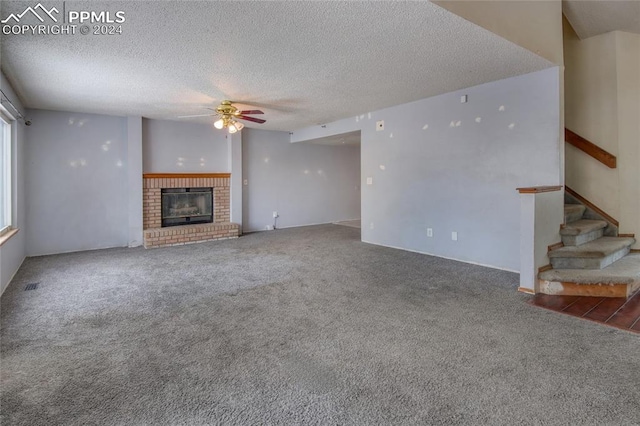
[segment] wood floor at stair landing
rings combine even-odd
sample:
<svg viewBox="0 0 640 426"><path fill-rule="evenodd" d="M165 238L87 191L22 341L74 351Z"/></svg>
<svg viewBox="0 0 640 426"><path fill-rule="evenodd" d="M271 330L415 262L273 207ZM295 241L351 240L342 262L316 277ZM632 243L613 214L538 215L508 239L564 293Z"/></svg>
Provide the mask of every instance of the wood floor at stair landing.
<svg viewBox="0 0 640 426"><path fill-rule="evenodd" d="M542 294L537 294L528 302L532 305L610 326L640 334L640 291L629 298L585 297L581 296L557 296Z"/></svg>

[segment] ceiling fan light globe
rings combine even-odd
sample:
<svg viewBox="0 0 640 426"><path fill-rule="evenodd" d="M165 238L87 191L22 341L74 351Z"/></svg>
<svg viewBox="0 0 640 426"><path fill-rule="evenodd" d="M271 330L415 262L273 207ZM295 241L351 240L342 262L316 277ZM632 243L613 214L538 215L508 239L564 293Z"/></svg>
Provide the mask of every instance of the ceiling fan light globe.
<svg viewBox="0 0 640 426"><path fill-rule="evenodd" d="M234 125L238 131L242 130L245 127L244 124L240 123L241 122L237 122L235 123L234 124Z"/></svg>
<svg viewBox="0 0 640 426"><path fill-rule="evenodd" d="M214 122L214 127L218 129L223 129L224 125L224 123L223 119L220 119Z"/></svg>
<svg viewBox="0 0 640 426"><path fill-rule="evenodd" d="M235 125L231 124L230 126L229 124L228 130L230 134L233 134L237 132L238 130Z"/></svg>

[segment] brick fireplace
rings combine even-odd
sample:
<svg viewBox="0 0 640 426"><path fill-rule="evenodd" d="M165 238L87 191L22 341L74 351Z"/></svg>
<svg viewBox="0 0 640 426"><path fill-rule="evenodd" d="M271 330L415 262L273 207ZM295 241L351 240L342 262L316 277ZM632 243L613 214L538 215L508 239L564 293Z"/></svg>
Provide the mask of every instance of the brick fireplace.
<svg viewBox="0 0 640 426"><path fill-rule="evenodd" d="M240 232L239 225L230 222L230 173L213 173L199 174L143 174L143 211L144 247L147 248L176 245L238 237ZM209 223L189 224L177 226L162 226L162 189L177 189L178 188L212 188L213 196L213 221Z"/></svg>

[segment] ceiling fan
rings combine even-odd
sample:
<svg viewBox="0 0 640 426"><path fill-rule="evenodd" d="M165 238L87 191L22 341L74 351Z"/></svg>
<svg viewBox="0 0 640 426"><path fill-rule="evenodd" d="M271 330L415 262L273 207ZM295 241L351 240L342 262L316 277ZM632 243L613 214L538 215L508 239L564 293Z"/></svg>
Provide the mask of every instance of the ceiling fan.
<svg viewBox="0 0 640 426"><path fill-rule="evenodd" d="M228 100L223 100L219 106L216 109L206 108L216 113L210 114L205 114L185 116L181 116L177 118L187 118L209 116L215 116L220 117L214 123L214 127L221 129L227 128L231 134L241 130L245 125L238 121L237 119L249 121L261 124L266 122L266 120L248 116L250 115L265 114L260 110L239 110Z"/></svg>

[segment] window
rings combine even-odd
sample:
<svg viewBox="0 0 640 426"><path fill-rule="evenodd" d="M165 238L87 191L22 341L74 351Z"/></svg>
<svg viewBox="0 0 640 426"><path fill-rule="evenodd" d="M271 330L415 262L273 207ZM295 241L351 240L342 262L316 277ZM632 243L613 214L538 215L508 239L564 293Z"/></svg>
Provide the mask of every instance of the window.
<svg viewBox="0 0 640 426"><path fill-rule="evenodd" d="M0 235L6 232L12 224L12 195L11 191L12 187L12 172L11 168L12 162L12 152L11 123L8 117L0 112Z"/></svg>

